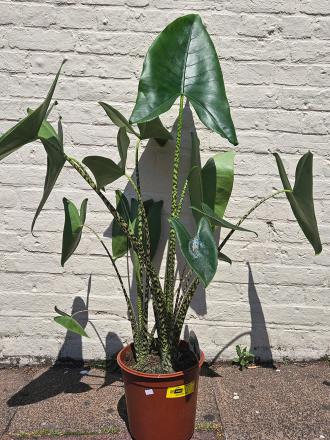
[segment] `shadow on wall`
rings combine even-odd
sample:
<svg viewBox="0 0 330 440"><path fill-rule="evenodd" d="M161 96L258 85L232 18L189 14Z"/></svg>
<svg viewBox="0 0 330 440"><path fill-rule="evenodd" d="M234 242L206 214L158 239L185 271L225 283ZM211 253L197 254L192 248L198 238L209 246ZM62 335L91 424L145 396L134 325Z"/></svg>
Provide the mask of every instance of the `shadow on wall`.
<svg viewBox="0 0 330 440"><path fill-rule="evenodd" d="M170 214L171 200L171 194L168 192L171 187L173 159L177 126L177 119L172 128L171 133L174 139L169 141L163 146L159 146L156 140L150 138L142 153L139 162L139 170L143 199L146 200L152 198L156 201L163 200L164 202L162 213L162 232L157 252L154 258L154 266L158 271L164 256L166 243L163 237L167 236L169 228L167 219ZM187 100L184 110L183 123L183 133L181 149L182 154L181 159L179 179L179 192L181 190L190 170L191 133L196 131L192 113ZM192 302L191 306L198 315L205 315L207 311L205 295L205 290L202 285L199 285ZM189 207L189 197L186 193L182 214L182 218L190 233L194 233L196 229L195 223ZM177 251L178 267L178 272L177 276L181 276L185 263L179 250ZM136 196L131 185L128 183L123 192L129 200ZM136 286L133 278L130 288L130 294L134 305L136 300ZM104 233L105 236L111 237L111 224Z"/></svg>
<svg viewBox="0 0 330 440"><path fill-rule="evenodd" d="M251 320L251 333L250 352L254 354L256 363L266 367L274 368L273 358L263 310L260 301L255 285L250 263L247 263L248 269L248 298L250 306Z"/></svg>
<svg viewBox="0 0 330 440"><path fill-rule="evenodd" d="M223 352L229 347L237 343L240 338L247 335L250 335L250 352L254 354L256 364L265 367L274 368L273 356L272 353L268 334L264 315L260 300L256 288L250 263L247 263L248 269L248 299L250 308L251 320L251 330L241 333L228 342L215 356L210 363L211 366L213 364L218 360Z"/></svg>

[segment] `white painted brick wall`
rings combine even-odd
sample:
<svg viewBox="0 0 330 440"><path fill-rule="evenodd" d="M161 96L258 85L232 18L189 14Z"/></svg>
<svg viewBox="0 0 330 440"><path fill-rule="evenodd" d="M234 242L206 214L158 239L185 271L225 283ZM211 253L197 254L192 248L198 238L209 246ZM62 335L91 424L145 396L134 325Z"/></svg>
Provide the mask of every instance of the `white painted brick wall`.
<svg viewBox="0 0 330 440"><path fill-rule="evenodd" d="M56 94L59 104L52 116L63 115L66 149L79 157L96 152L115 155L116 132L97 103L100 99L117 106L128 116L132 108L144 54L157 33L170 21L184 13L199 12L207 26L219 53L240 144L237 148L235 186L228 214L234 220L258 198L281 186L272 152L281 152L292 179L298 156L310 149L314 153L315 201L324 251L316 258L295 223L286 200L273 200L259 209L246 224L260 233L256 240L238 232L225 252L235 261L231 267L221 263L214 281L208 290L206 303L202 292L198 292L188 316L189 327L194 328L208 357L232 358L235 343L257 345L261 351L266 349L268 338L274 358L310 359L322 357L329 350L330 322L329 316L330 300L330 151L330 68L330 4L328 0L240 0L168 1L144 0L1 0L0 5L0 130L4 131L23 115L26 108L36 106L44 96L62 59L68 57ZM87 195L90 200L88 220L101 234L109 225L109 218L103 207L74 172L66 167L36 226L36 238L29 233L31 221L42 192L46 158L42 146L35 144L24 148L0 164L0 360L7 362L32 362L45 358L55 358L64 341L65 332L52 321L54 304L69 311L75 297L86 297L89 274L92 274L90 307L94 311L104 308L104 314L90 313L109 350L116 350L118 341L108 333L115 332L125 344L130 338L124 303L118 283L102 251L89 234L85 234L77 253L63 269L60 265L61 234L63 222L62 197L66 196L78 202ZM143 156L145 194L168 200L168 190L164 181L169 178L169 151L153 147ZM217 135L208 132L197 123L200 133L203 160L230 146ZM94 336L83 341L83 354L86 358L103 357L102 348ZM174 123L176 112L172 111L163 117L169 128ZM78 340L70 337L66 339L64 355L75 353L69 343ZM122 188L126 185L122 178L117 184ZM120 261L120 269L125 270L125 261ZM250 279L247 261L251 268Z"/></svg>

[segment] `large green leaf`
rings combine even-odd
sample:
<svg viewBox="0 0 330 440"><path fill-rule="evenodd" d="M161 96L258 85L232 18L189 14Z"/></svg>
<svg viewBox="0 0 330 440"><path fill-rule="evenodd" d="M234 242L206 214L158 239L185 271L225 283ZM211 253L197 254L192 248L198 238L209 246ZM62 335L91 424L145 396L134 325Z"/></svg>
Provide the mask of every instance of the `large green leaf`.
<svg viewBox="0 0 330 440"><path fill-rule="evenodd" d="M129 247L129 243L126 234L124 233L116 220L114 220L112 226L112 252L114 260L123 256L127 253ZM116 193L116 208L118 212L128 225L130 222L130 209L128 201L125 195L121 191L117 190Z"/></svg>
<svg viewBox="0 0 330 440"><path fill-rule="evenodd" d="M313 154L309 152L301 157L297 165L295 175L295 184L292 192L285 192L290 204L294 215L304 234L312 246L316 254L322 253L322 245L320 239L314 207L313 196ZM279 172L284 189L288 190L292 190L292 188L287 175L282 161L279 155L275 152L275 156Z"/></svg>
<svg viewBox="0 0 330 440"><path fill-rule="evenodd" d="M60 315L55 317L54 316L54 321L72 332L78 334L82 336L88 337L88 336L83 327L71 316L64 312L60 310L55 306L55 311Z"/></svg>
<svg viewBox="0 0 330 440"><path fill-rule="evenodd" d="M201 170L200 149L199 150L200 143L199 139L196 133L192 131L191 136L192 145L191 143L191 169L188 178L188 184L190 200L192 205L200 209L203 201L203 191ZM193 214L197 225L202 216L197 211L193 211Z"/></svg>
<svg viewBox="0 0 330 440"><path fill-rule="evenodd" d="M82 162L90 169L93 174L95 178L98 189L101 189L110 184L125 174L125 172L123 168L110 159L105 157L99 156L89 156L84 158Z"/></svg>
<svg viewBox="0 0 330 440"><path fill-rule="evenodd" d="M32 232L36 221L51 192L66 161L63 150L63 140L61 124L59 121L59 136L48 122L44 120L38 132L38 137L42 142L47 154L47 169L44 186L44 192L32 222L31 231Z"/></svg>
<svg viewBox="0 0 330 440"><path fill-rule="evenodd" d="M149 139L153 138L157 141L159 145L164 146L168 140L172 139L172 136L168 130L164 126L161 121L159 117L158 117L150 121L138 124L140 132L140 137L143 141L143 139Z"/></svg>
<svg viewBox="0 0 330 440"><path fill-rule="evenodd" d="M202 169L203 202L209 206L215 213L219 217L223 217L231 195L234 178L234 156L235 154L232 150L227 152L217 154L208 160Z"/></svg>
<svg viewBox="0 0 330 440"><path fill-rule="evenodd" d="M218 262L217 255L217 246L208 220L204 217L202 217L199 223L197 232L195 236L191 237L183 224L179 220L171 218L169 221L175 230L176 236L182 253L188 264L198 277L203 283L205 287L208 285L213 278L216 272Z"/></svg>
<svg viewBox="0 0 330 440"><path fill-rule="evenodd" d="M53 95L58 79L62 67L64 62L63 62L54 80L45 100L37 109L30 113L13 127L3 134L0 138L0 160L4 158L18 149L22 146L37 139L38 133L41 125L46 116L47 111Z"/></svg>
<svg viewBox="0 0 330 440"><path fill-rule="evenodd" d="M67 199L63 197L63 201L65 213L65 220L63 232L61 265L64 266L65 263L70 257L74 252L79 244L81 238L82 232L86 217L87 203L88 199L84 199L81 205L80 213L74 204L74 203Z"/></svg>
<svg viewBox="0 0 330 440"><path fill-rule="evenodd" d="M249 232L254 233L257 237L257 233L251 230L237 226L216 215L206 204L202 203L202 210L199 210L199 209L195 207L191 207L193 211L198 211L200 215L207 217L211 224L216 226L220 226L226 228L245 232Z"/></svg>
<svg viewBox="0 0 330 440"><path fill-rule="evenodd" d="M105 111L108 116L114 124L120 128L125 128L127 132L128 132L135 135L135 136L139 137L138 133L136 132L132 126L127 120L120 112L110 105L103 102L99 102L99 103Z"/></svg>
<svg viewBox="0 0 330 440"><path fill-rule="evenodd" d="M224 83L218 58L212 41L200 17L194 14L190 14L177 19L167 26L159 35L151 45L145 59L139 85L136 103L130 119L131 123L139 123L151 120L170 109L173 104L180 95L187 96L201 121L209 128L229 140L232 144L237 145L237 140L225 91Z"/></svg>

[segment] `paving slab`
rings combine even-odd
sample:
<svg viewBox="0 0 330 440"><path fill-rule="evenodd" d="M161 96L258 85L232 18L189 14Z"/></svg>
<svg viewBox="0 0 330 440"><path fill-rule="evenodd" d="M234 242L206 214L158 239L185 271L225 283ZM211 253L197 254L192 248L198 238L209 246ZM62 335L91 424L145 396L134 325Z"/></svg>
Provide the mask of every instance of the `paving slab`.
<svg viewBox="0 0 330 440"><path fill-rule="evenodd" d="M83 440L132 440L130 436L126 433L122 433L114 435L84 435ZM217 440L222 439L216 433L212 432L197 432L190 440ZM81 436L71 436L64 436L66 437L61 436L61 439L66 440L82 440L82 439ZM54 437L41 437L30 437L30 440L54 440ZM15 437L7 436L4 440L17 440Z"/></svg>
<svg viewBox="0 0 330 440"><path fill-rule="evenodd" d="M265 368L248 369L241 372L234 366L217 366L212 369L204 366L200 380L196 429L193 440L307 440L330 439L330 376L330 367L328 362L282 365L278 371ZM126 428L127 418L123 385L119 372L110 373L99 369L90 369L87 376L81 374L82 368L57 367L38 367L12 368L0 370L0 438L7 440L17 439L20 432L25 438L52 439L59 436L67 440L81 440L84 433L83 440L131 440Z"/></svg>
<svg viewBox="0 0 330 440"><path fill-rule="evenodd" d="M7 438L14 438L18 435L37 437L47 436L50 432L55 436L76 433L87 435L96 433L110 439L113 433L127 433L127 416L123 385L120 374L116 372L111 373L98 369L90 369L86 375L82 375L83 368L55 366L53 367L31 367L7 370L15 385L8 389L4 396L2 406L7 416L4 425L7 429ZM213 383L213 374L207 368L203 368L203 372L200 379L198 400L198 409L196 418L197 426L204 431L213 425L216 427L209 432L197 432L195 439L214 439L213 432L220 427L220 418Z"/></svg>
<svg viewBox="0 0 330 440"><path fill-rule="evenodd" d="M7 401L15 392L21 388L27 383L27 379L22 371L17 369L7 368L5 369L0 369L0 437L5 432L9 425L17 410L16 408L7 406Z"/></svg>
<svg viewBox="0 0 330 440"><path fill-rule="evenodd" d="M309 440L330 439L330 364L326 362L286 365L280 366L278 370L264 368L248 369L241 372L237 369L229 366L218 369L222 377L215 378L217 389L217 399L221 417L225 432L226 440Z"/></svg>
<svg viewBox="0 0 330 440"><path fill-rule="evenodd" d="M101 370L91 370L88 375L81 375L82 368L50 367L52 368L31 369L28 383L6 401L9 408L18 408L16 413L10 424L10 432L31 432L41 430L48 430L62 432L99 432L103 430L112 429L124 430L126 426L123 413L124 401L124 390L119 375L110 378Z"/></svg>

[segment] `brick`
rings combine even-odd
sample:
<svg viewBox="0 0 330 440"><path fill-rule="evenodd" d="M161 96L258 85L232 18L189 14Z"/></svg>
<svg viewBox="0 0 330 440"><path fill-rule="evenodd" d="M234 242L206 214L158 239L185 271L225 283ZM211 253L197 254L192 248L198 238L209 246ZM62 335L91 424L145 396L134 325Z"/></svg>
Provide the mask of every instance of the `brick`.
<svg viewBox="0 0 330 440"><path fill-rule="evenodd" d="M313 34L318 38L326 40L330 39L330 18L326 18L322 19L321 18L316 21L316 22L314 26L314 30Z"/></svg>
<svg viewBox="0 0 330 440"><path fill-rule="evenodd" d="M232 10L237 12L254 13L293 13L297 11L296 2L292 1L278 0L271 2L265 2L261 0L238 0L234 2L228 1L225 7L229 10Z"/></svg>
<svg viewBox="0 0 330 440"><path fill-rule="evenodd" d="M279 33L281 28L280 26L281 22L279 18L275 16L271 16L253 15L247 14L241 16L239 21L238 34L242 36L264 38Z"/></svg>
<svg viewBox="0 0 330 440"><path fill-rule="evenodd" d="M14 6L15 5L10 5L6 4L1 6L0 23L0 25L11 25L15 24L20 20L21 14L20 9Z"/></svg>
<svg viewBox="0 0 330 440"><path fill-rule="evenodd" d="M8 32L7 37L9 47L13 49L16 48L26 50L44 50L52 52L57 51L63 52L72 51L75 46L75 40L70 31L42 30L44 29L22 29L16 28Z"/></svg>
<svg viewBox="0 0 330 440"><path fill-rule="evenodd" d="M47 28L51 26L56 24L56 8L52 6L44 4L40 6L31 4L27 6L22 4L21 16L22 14L22 24L26 27L38 27Z"/></svg>
<svg viewBox="0 0 330 440"><path fill-rule="evenodd" d="M329 62L330 58L330 50L329 45L324 44L324 42L314 41L296 41L290 43L290 50L292 61L296 63L298 62L305 63L325 63Z"/></svg>
<svg viewBox="0 0 330 440"><path fill-rule="evenodd" d="M116 144L117 129L96 101L107 101L129 118L133 107L145 52L160 30L177 17L193 12L200 13L218 51L239 143L235 150L235 185L225 217L234 222L265 195L282 186L272 152L280 152L292 183L298 158L309 150L314 153L314 200L324 251L317 257L297 225L285 196L270 200L258 208L245 223L246 227L258 232L258 237L236 231L224 252L233 259L232 267L220 261L215 279L205 291L199 287L188 314L187 325L196 332L208 359L217 354L231 341L236 341L221 353L221 358L232 359L236 342L250 346L251 308L259 300L251 298L252 280L262 308L274 358L316 358L324 355L330 335L328 318L330 246L329 95L330 81L329 58L329 2L324 0L302 1L222 0L170 0L163 2L152 0L42 0L13 2L5 0L0 3L0 24L2 28L0 78L0 131L4 132L25 115L27 107L36 108L44 98L63 58L68 58L54 96L60 103L51 113L50 121L56 123L60 114L63 119L65 152L79 159L94 153L120 160ZM111 247L110 233L112 218L101 201L70 166L65 167L36 224L34 237L30 232L31 221L42 195L46 168L46 154L40 142L32 142L0 162L0 269L1 273L0 294L0 359L5 358L8 363L28 364L56 357L66 333L52 321L54 303L70 313L74 297L86 298L89 277L92 273L90 304L101 336L105 338L109 331L115 331L124 343L131 340L130 326L126 318L126 308L120 285L100 244L86 230L75 253L63 269L60 264L64 215L62 198L67 197L79 204L85 196L89 198L87 221ZM164 200L162 231L167 232L170 201L168 189L171 174L173 142L163 149L152 142L142 142L140 172L144 197ZM232 148L226 140L206 129L194 113L185 112L180 179L189 173L190 134L193 118L200 137L202 164L212 155ZM115 189L123 189L130 199L134 192L122 178L107 187L107 196L115 204ZM83 346L85 358L103 358L102 348L96 339ZM170 130L177 117L178 107L178 101L174 108L160 117ZM132 136L126 171L133 172L135 164L133 151L135 141ZM128 287L131 283L126 274L126 259L119 259L118 266ZM182 218L192 232L194 225L190 212L185 211ZM166 243L162 237L159 254L163 252ZM247 262L250 262L253 280L249 276ZM165 269L163 261L160 265L162 277Z"/></svg>
<svg viewBox="0 0 330 440"><path fill-rule="evenodd" d="M286 16L282 17L281 24L281 32L284 38L303 39L311 38L313 31L313 22L311 18L302 16Z"/></svg>
<svg viewBox="0 0 330 440"><path fill-rule="evenodd" d="M302 0L299 4L299 8L300 12L303 12L307 14L316 15L329 15L330 13L330 8L329 4L327 0L315 0L311 2L307 0Z"/></svg>

